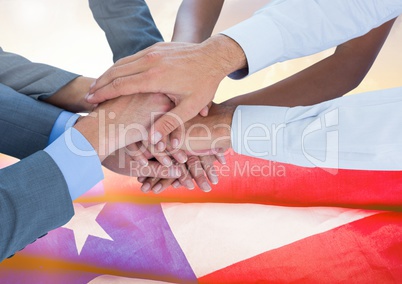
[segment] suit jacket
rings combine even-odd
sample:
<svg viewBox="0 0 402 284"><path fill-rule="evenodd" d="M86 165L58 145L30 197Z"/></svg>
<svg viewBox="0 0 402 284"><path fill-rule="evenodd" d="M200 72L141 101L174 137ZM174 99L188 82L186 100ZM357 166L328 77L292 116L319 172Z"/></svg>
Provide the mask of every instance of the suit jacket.
<svg viewBox="0 0 402 284"><path fill-rule="evenodd" d="M38 97L50 95L78 76L47 65L32 63L22 57L0 51L0 84L0 108L0 152L19 158L25 158L13 166L0 170L0 261L13 254L49 231L66 223L74 214L71 199L65 179L53 159L46 152L40 151L47 146L50 133L55 122L62 110L45 103L35 100L27 95Z"/></svg>
<svg viewBox="0 0 402 284"><path fill-rule="evenodd" d="M116 61L121 58L131 55L163 40L162 36L157 28L146 3L144 0L89 0L90 7L94 17L98 24L105 33L107 39L113 53L113 60Z"/></svg>

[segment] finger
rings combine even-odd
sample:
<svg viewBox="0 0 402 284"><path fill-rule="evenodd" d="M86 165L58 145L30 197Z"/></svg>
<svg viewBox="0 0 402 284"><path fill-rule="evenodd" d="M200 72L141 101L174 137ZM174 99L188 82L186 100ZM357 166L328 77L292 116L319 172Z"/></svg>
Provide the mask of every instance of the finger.
<svg viewBox="0 0 402 284"><path fill-rule="evenodd" d="M165 151L167 143L167 136L164 136L156 145L157 150L160 152L161 152Z"/></svg>
<svg viewBox="0 0 402 284"><path fill-rule="evenodd" d="M179 103L179 105L174 108L169 112L165 114L156 121L153 126L149 138L152 144L157 144L164 137L168 135L178 127L197 115L201 108L197 103L190 99L187 99Z"/></svg>
<svg viewBox="0 0 402 284"><path fill-rule="evenodd" d="M142 186L141 187L141 191L145 193L147 193L151 191L153 187L160 179L158 178L147 178L144 182Z"/></svg>
<svg viewBox="0 0 402 284"><path fill-rule="evenodd" d="M139 183L143 183L146 179L146 177L138 177L137 180Z"/></svg>
<svg viewBox="0 0 402 284"><path fill-rule="evenodd" d="M173 149L172 146L168 145L167 147L167 151L174 159L176 161L179 163L183 164L186 163L188 158L186 153L182 150L178 149Z"/></svg>
<svg viewBox="0 0 402 284"><path fill-rule="evenodd" d="M180 166L181 173L182 173L178 180L180 184L188 189L193 190L195 187L192 177L190 173L187 169L186 165L182 164Z"/></svg>
<svg viewBox="0 0 402 284"><path fill-rule="evenodd" d="M153 153L153 154L155 158L160 164L166 166L164 167L169 167L173 165L173 162L171 158L168 154L169 153L163 152L155 152L157 153Z"/></svg>
<svg viewBox="0 0 402 284"><path fill-rule="evenodd" d="M157 148L157 145L153 145L148 143L147 141L143 141L144 148L146 148L146 150L144 154L144 156L148 157L151 156L157 160L160 164L164 166L169 167L173 165L173 161L172 160L167 152L163 151L160 152Z"/></svg>
<svg viewBox="0 0 402 284"><path fill-rule="evenodd" d="M130 176L135 177L147 177L170 178L178 178L182 175L181 166L177 165L173 165L169 167L164 166L159 163L160 162L153 161L149 161L149 164L147 166L143 166L138 163L140 162L133 161L130 166Z"/></svg>
<svg viewBox="0 0 402 284"><path fill-rule="evenodd" d="M173 182L177 179L163 179L159 180L152 188L152 190L155 194L159 194L160 193L166 189L173 184Z"/></svg>
<svg viewBox="0 0 402 284"><path fill-rule="evenodd" d="M143 166L149 165L148 164L148 159L144 154L144 153L139 146L142 146L136 142L125 147L124 150L128 156L130 156L133 161L137 161Z"/></svg>
<svg viewBox="0 0 402 284"><path fill-rule="evenodd" d="M204 174L204 170L201 163L199 158L195 156L190 156L189 159L187 163L189 171L191 175L194 179L202 191L207 192L211 191L211 187L207 179Z"/></svg>
<svg viewBox="0 0 402 284"><path fill-rule="evenodd" d="M109 84L115 79L119 77L124 77L129 75L136 74L146 69L146 66L144 66L144 60L139 60L144 57L149 52L148 48L133 55L123 58L119 60L102 74L91 86L89 92L91 95L101 88Z"/></svg>
<svg viewBox="0 0 402 284"><path fill-rule="evenodd" d="M101 103L107 100L113 99L123 95L128 95L140 93L141 87L137 84L144 84L144 73L143 73L126 76L111 78L112 75L104 74L109 77L107 82L103 82L100 84L105 84L97 89L93 92L88 93L85 99L88 103L97 104Z"/></svg>
<svg viewBox="0 0 402 284"><path fill-rule="evenodd" d="M201 110L199 114L204 117L208 116L209 109L207 106L205 107Z"/></svg>
<svg viewBox="0 0 402 284"><path fill-rule="evenodd" d="M218 149L216 153L213 154L215 154L215 158L217 159L220 164L225 165L226 165L227 162L226 161L225 154L222 149Z"/></svg>
<svg viewBox="0 0 402 284"><path fill-rule="evenodd" d="M215 165L214 164L214 163L216 160L215 156L201 156L200 159L202 166L210 182L215 185L218 184L219 180Z"/></svg>
<svg viewBox="0 0 402 284"><path fill-rule="evenodd" d="M185 128L183 124L176 128L170 135L170 144L172 149L180 149L185 140Z"/></svg>
<svg viewBox="0 0 402 284"><path fill-rule="evenodd" d="M142 143L141 150L142 150L145 157L149 160L155 157L153 155L148 149L147 146L144 142L140 142Z"/></svg>
<svg viewBox="0 0 402 284"><path fill-rule="evenodd" d="M174 188L178 188L181 187L181 183L177 180L175 180L172 184L172 185Z"/></svg>
<svg viewBox="0 0 402 284"><path fill-rule="evenodd" d="M204 117L208 116L209 110L211 108L212 104L212 102L211 102L201 110L199 114Z"/></svg>

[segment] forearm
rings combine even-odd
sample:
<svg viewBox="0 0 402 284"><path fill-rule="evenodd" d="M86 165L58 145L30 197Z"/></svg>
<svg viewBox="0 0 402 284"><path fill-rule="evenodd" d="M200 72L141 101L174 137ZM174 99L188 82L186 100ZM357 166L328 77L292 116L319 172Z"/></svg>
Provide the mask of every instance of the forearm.
<svg viewBox="0 0 402 284"><path fill-rule="evenodd" d="M26 58L17 54L6 52L0 48L0 83L9 87L20 93L36 99L44 99L54 94L64 86L68 84L79 76L79 75L61 69L56 67L40 63L31 62Z"/></svg>
<svg viewBox="0 0 402 284"><path fill-rule="evenodd" d="M248 68L248 73L233 75L238 78L255 72L275 63L312 54L343 43L366 33L370 30L398 16L402 11L402 2L395 0L362 0L350 1L346 0L336 1L325 0L315 1L307 1L290 0L286 1L274 1L259 11L251 18L223 32L223 33L232 38L241 46L247 56Z"/></svg>
<svg viewBox="0 0 402 284"><path fill-rule="evenodd" d="M364 36L352 40L339 46L336 50L334 54L323 60L300 72L275 84L257 91L230 99L224 104L237 105L258 105L291 106L310 105L333 99L341 96L358 86L368 72L376 58L384 43L395 20L392 20L373 30Z"/></svg>
<svg viewBox="0 0 402 284"><path fill-rule="evenodd" d="M181 42L190 42L199 43L210 37L220 14L224 1L225 0L183 0L181 5L177 14L172 41Z"/></svg>
<svg viewBox="0 0 402 284"><path fill-rule="evenodd" d="M39 237L64 224L73 216L74 212L67 186L62 174L53 160L42 150L15 164L4 169L0 170L0 222L1 226L0 235L0 262L5 258L10 256L34 241Z"/></svg>
<svg viewBox="0 0 402 284"><path fill-rule="evenodd" d="M335 168L369 170L400 170L402 164L399 146L402 140L401 132L395 131L401 123L401 118L395 114L401 107L401 88L386 90L344 97L312 106L292 108L267 106L241 106L237 108L233 118L232 127L232 142L233 148L237 153L258 158L308 167Z"/></svg>

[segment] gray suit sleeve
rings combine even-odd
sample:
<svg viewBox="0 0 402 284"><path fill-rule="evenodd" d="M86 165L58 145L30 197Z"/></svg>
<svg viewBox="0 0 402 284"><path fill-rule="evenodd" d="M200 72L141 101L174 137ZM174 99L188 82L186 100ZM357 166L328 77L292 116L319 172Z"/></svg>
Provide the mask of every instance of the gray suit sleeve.
<svg viewBox="0 0 402 284"><path fill-rule="evenodd" d="M37 101L31 98L21 94L6 86L0 84L0 152L20 159L28 156L38 151L43 149L47 146L49 137L54 124L62 110L45 103Z"/></svg>
<svg viewBox="0 0 402 284"><path fill-rule="evenodd" d="M74 214L71 198L68 191L67 185L61 172L51 157L45 151L40 151L15 164L0 171L0 261L12 255L51 230L61 226L67 222Z"/></svg>
<svg viewBox="0 0 402 284"><path fill-rule="evenodd" d="M38 63L34 63L19 55L3 51L0 47L0 83L10 87L18 92L32 97L38 99L38 98L43 99L52 95L65 85L80 75L78 75L49 65Z"/></svg>
<svg viewBox="0 0 402 284"><path fill-rule="evenodd" d="M164 41L154 22L148 7L144 0L89 0L90 7L92 11L94 18L105 33L109 44L113 53L113 59L115 62L119 59L136 53L158 42Z"/></svg>

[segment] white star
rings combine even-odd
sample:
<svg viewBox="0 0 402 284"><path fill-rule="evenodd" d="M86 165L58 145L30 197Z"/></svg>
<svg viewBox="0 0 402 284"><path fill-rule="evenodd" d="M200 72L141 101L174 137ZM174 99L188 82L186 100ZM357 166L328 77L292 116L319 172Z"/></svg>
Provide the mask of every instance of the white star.
<svg viewBox="0 0 402 284"><path fill-rule="evenodd" d="M96 237L113 241L113 240L103 229L97 222L96 219L99 214L102 210L106 203L93 206L86 208L79 204L75 203L74 206L75 215L73 217L66 225L62 226L62 228L66 228L72 230L74 234L75 241L78 253L79 256L85 243L89 235Z"/></svg>

